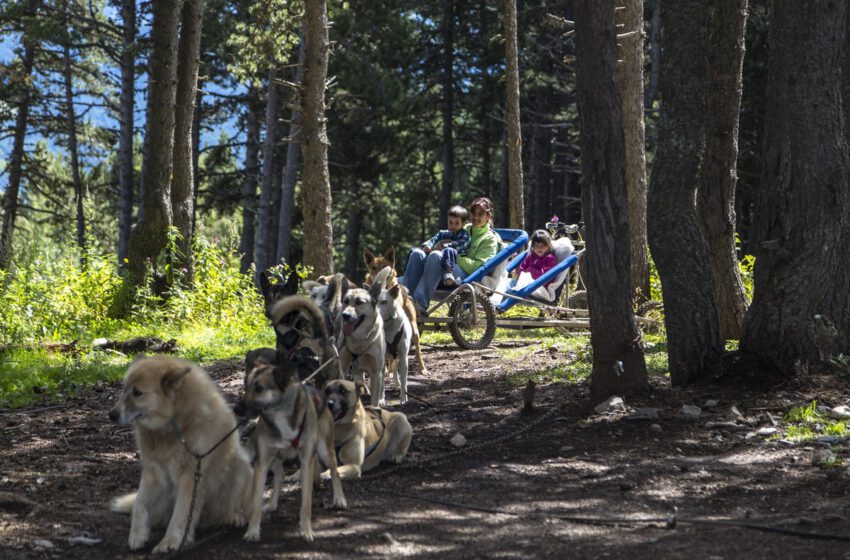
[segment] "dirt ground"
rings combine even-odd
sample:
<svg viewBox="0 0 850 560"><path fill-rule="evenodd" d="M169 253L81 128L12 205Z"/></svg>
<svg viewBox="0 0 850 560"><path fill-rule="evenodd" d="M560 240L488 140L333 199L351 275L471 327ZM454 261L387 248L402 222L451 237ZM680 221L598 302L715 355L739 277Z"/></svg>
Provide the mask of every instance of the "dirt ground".
<svg viewBox="0 0 850 560"><path fill-rule="evenodd" d="M281 509L264 520L260 544L242 542L242 528L199 531L197 543L179 556L209 560L229 558L513 558L700 559L850 558L850 477L845 466L823 468L813 465L812 458L827 447L816 444L795 445L750 434L776 421L781 432L786 409L817 399L819 405L847 405L850 392L845 382L825 376L775 384L766 390L703 386L674 391L664 379L652 380L652 394L642 402L627 402L627 410L595 415L588 407L586 384L554 383L538 385L534 413L522 414L522 388L505 383L507 373L529 372L564 363L570 357L554 346L509 361L500 354L505 347L527 345L508 341L481 351L462 351L454 346L426 347L430 377L412 376L410 390L417 398L403 407L414 429L414 438L406 461L398 466L384 466L344 485L349 507L346 511L331 511L329 484L318 490L313 515L317 540L308 544L297 536L298 488L293 484L285 486ZM68 403L0 413L0 558L138 558L127 549L129 517L108 511L109 499L135 489L140 475L131 430L110 424L106 415L119 391L119 384L101 384ZM232 403L241 389L242 365L235 361L211 364L207 368ZM820 539L748 529L745 524L844 536L845 540ZM636 408L657 408L658 420L627 420ZM699 420L686 420L680 415L683 404L703 407ZM832 442L832 451L847 463L846 442ZM455 448L449 440L460 432L466 439L466 445ZM155 531L146 552L162 537L162 531ZM675 525L665 522L675 513Z"/></svg>

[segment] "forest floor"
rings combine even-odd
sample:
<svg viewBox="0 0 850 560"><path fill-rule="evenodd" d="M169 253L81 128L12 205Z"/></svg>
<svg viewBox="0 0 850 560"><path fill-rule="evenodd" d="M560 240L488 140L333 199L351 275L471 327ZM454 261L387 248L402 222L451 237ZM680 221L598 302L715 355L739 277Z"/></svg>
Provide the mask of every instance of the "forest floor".
<svg viewBox="0 0 850 560"><path fill-rule="evenodd" d="M672 389L663 377L651 379L652 393L641 402L626 402L626 410L597 414L589 408L587 383L542 383L537 387L536 412L521 414L523 384L516 375L551 368L570 358L556 347L518 352L528 341L504 341L482 351L463 351L450 344L425 347L430 377L412 376L409 390L419 398L403 406L415 432L407 460L399 466L383 466L343 485L350 507L344 511L331 510L329 484L317 491L313 513L316 542L308 543L299 538L297 527L298 486L286 484L280 510L263 520L261 543L243 543L241 529L200 530L197 543L179 556L206 560L238 558L432 558L510 558L703 559L850 558L850 475L847 470L848 449L845 441L794 443L781 440L784 412L812 401L832 406L850 403L849 384L832 376L811 376L762 388L697 386L684 390ZM112 497L134 490L140 477L132 430L109 423L107 413L120 391L119 384L104 383L63 404L0 412L0 558L138 558L127 549L129 518L108 510ZM232 403L241 391L243 366L235 360L210 364L206 367ZM746 524L845 536L846 541L822 539L745 528ZM658 420L627 419L637 408L656 408ZM702 416L688 421L680 413L683 405L701 406ZM831 445L834 457L825 468L812 462ZM771 438L753 433L777 422L780 432ZM449 440L460 432L466 439L466 445L455 448ZM162 531L154 531L146 553L162 537ZM664 521L677 510L674 527Z"/></svg>

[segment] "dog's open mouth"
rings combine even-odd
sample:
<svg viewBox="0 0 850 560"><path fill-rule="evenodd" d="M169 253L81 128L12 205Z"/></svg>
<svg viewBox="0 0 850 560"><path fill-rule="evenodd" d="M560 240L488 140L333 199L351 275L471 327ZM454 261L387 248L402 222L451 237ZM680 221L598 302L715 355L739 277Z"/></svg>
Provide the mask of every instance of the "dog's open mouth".
<svg viewBox="0 0 850 560"><path fill-rule="evenodd" d="M332 415L334 422L338 421L339 420L345 416L345 407L339 406L341 407L335 408L337 409L332 409Z"/></svg>
<svg viewBox="0 0 850 560"><path fill-rule="evenodd" d="M343 333L347 336L351 336L356 329L360 326L365 317L364 316L360 316L355 319L357 320L343 322Z"/></svg>

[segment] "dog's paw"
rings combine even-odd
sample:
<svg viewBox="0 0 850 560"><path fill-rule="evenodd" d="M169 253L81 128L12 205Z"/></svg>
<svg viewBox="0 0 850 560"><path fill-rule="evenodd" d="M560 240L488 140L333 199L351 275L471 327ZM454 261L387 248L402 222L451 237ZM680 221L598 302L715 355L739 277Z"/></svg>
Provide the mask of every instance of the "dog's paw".
<svg viewBox="0 0 850 560"><path fill-rule="evenodd" d="M133 531L132 529L128 539L128 545L131 550L138 550L142 548L147 541L149 536L147 531Z"/></svg>
<svg viewBox="0 0 850 560"><path fill-rule="evenodd" d="M300 469L289 475L288 475L283 478L283 482L288 483L295 483L300 482L301 476Z"/></svg>
<svg viewBox="0 0 850 560"><path fill-rule="evenodd" d="M338 497L334 495L332 506L335 509L347 509L347 501L344 495Z"/></svg>
<svg viewBox="0 0 850 560"><path fill-rule="evenodd" d="M229 517L226 522L229 525L237 527L246 525L246 518L242 513L238 512L233 512Z"/></svg>
<svg viewBox="0 0 850 560"><path fill-rule="evenodd" d="M331 474L330 470L324 470L326 471L322 472L320 476L322 480L331 480Z"/></svg>
<svg viewBox="0 0 850 560"><path fill-rule="evenodd" d="M179 549L182 541L182 534L180 537L167 534L166 535L152 551L155 554L159 554L174 551ZM186 538L186 545L192 542L191 538Z"/></svg>
<svg viewBox="0 0 850 560"><path fill-rule="evenodd" d="M312 542L315 540L314 534L311 526L308 522L308 524L302 526L300 533L302 537L305 541Z"/></svg>
<svg viewBox="0 0 850 560"><path fill-rule="evenodd" d="M242 539L248 542L260 542L260 527L258 526L253 528L250 526L244 535Z"/></svg>

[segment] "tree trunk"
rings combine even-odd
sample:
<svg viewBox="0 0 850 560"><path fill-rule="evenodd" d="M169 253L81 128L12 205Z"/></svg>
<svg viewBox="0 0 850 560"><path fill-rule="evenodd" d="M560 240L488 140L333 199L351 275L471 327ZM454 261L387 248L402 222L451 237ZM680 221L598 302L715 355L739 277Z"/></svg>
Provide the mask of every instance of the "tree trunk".
<svg viewBox="0 0 850 560"><path fill-rule="evenodd" d="M260 192L254 255L257 276L271 265L269 257L271 212L274 183L278 120L279 101L278 70L276 61L268 75L265 120L265 137L263 145L262 178L260 186Z"/></svg>
<svg viewBox="0 0 850 560"><path fill-rule="evenodd" d="M625 142L626 174L628 205L630 272L632 295L638 302L650 299L649 265L646 234L646 204L647 199L643 77L643 0L621 0L626 9L617 12L619 22L623 25L620 39L620 57L623 61L620 67L620 91L622 102L623 124Z"/></svg>
<svg viewBox="0 0 850 560"><path fill-rule="evenodd" d="M148 262L155 268L157 259L166 246L168 230L172 223L171 186L173 163L175 120L177 50L177 34L180 15L180 2L152 2L153 19L151 29L150 75L147 100L146 123L140 206L138 220L131 232L128 248L128 265L123 284L110 310L110 315L116 317L127 316L137 288L143 283Z"/></svg>
<svg viewBox="0 0 850 560"><path fill-rule="evenodd" d="M300 93L296 89L293 93L290 125L286 151L286 161L282 183L277 246L277 262L283 261L290 264L292 250L291 245L293 216L295 203L295 189L298 173L300 154L301 117L300 106ZM298 54L298 65L294 82L300 86L303 81L303 71L305 52L305 42L302 38L299 45Z"/></svg>
<svg viewBox="0 0 850 560"><path fill-rule="evenodd" d="M325 82L327 77L329 46L327 10L326 0L309 0L305 2L304 25L306 43L302 108L302 155L304 160L302 178L304 225L304 264L313 268L313 276L333 274L333 234L331 222L331 194L327 152L329 143L326 130L325 107Z"/></svg>
<svg viewBox="0 0 850 560"><path fill-rule="evenodd" d="M247 95L246 128L246 151L241 194L242 220L243 225L240 243L240 250L241 254L240 269L243 274L247 272L254 261L254 249L257 200L256 192L258 179L259 161L259 146L260 124L257 114L259 102L257 89L252 86Z"/></svg>
<svg viewBox="0 0 850 560"><path fill-rule="evenodd" d="M710 264L714 277L716 302L722 340L739 339L741 326L747 305L738 268L735 239L735 194L737 178L738 131L742 86L742 70L745 45L744 36L747 6L747 0L728 1L709 3L710 28L707 73L706 154L697 194L697 209L703 234L708 244Z"/></svg>
<svg viewBox="0 0 850 560"><path fill-rule="evenodd" d="M193 126L200 51L204 0L184 0L181 15L181 30L178 48L177 69L177 82L175 114L174 148L173 163L174 167L171 191L171 197L173 224L181 236L176 240L176 254L172 256L173 269L180 271L174 278L181 278L189 285L193 282L192 229L194 209L194 192L193 143Z"/></svg>
<svg viewBox="0 0 850 560"><path fill-rule="evenodd" d="M74 103L73 82L70 47L67 41L63 46L63 71L69 150L71 163L72 181L74 193L76 221L76 239L80 252L80 261L82 269L86 268L87 255L85 231L84 195L79 160L76 116ZM64 7L68 9L67 2Z"/></svg>
<svg viewBox="0 0 850 560"><path fill-rule="evenodd" d="M522 166L522 140L521 136L517 28L517 19L516 0L504 0L504 19L506 59L506 84L507 88L506 103L508 168L509 209L508 216L510 227L516 229L524 229L523 171Z"/></svg>
<svg viewBox="0 0 850 560"><path fill-rule="evenodd" d="M626 163L621 104L617 80L617 42L614 15L614 0L574 3L576 39L576 86L581 130L580 143L582 157L583 209L588 234L586 259L593 362L591 377L591 401L596 404L613 395L631 396L648 392L647 373L640 341L641 335L634 318L630 286L629 243L629 229L627 219Z"/></svg>
<svg viewBox="0 0 850 560"><path fill-rule="evenodd" d="M705 150L706 78L706 51L707 47L706 6L702 0L680 0L666 5L662 13L663 37L662 83L661 88L662 109L658 127L659 141L648 198L648 239L662 285L668 346L669 366L673 385L682 386L715 372L720 363L721 344L708 247L701 233L695 209L695 197Z"/></svg>
<svg viewBox="0 0 850 560"><path fill-rule="evenodd" d="M3 213L2 230L0 230L0 270L7 270L12 254L12 241L17 213L21 180L22 176L24 145L27 129L29 112L32 96L30 85L34 61L34 48L25 43L22 65L22 88L15 125L12 150L9 160L8 169L9 178L2 205Z"/></svg>
<svg viewBox="0 0 850 560"><path fill-rule="evenodd" d="M454 180L453 110L454 106L454 83L453 74L454 52L454 0L443 0L443 22L442 33L443 37L442 82L443 99L442 114L442 134L443 138L442 149L442 183L439 198L439 209L438 224L441 224L448 212L450 206Z"/></svg>
<svg viewBox="0 0 850 560"><path fill-rule="evenodd" d="M135 0L122 0L123 41L121 56L121 85L120 108L121 116L119 138L119 227L118 264L122 267L128 251L128 242L132 223L134 200L134 156L133 152L135 83L136 33L136 7Z"/></svg>
<svg viewBox="0 0 850 560"><path fill-rule="evenodd" d="M762 173L756 196L754 218L755 277L754 298L745 318L740 349L771 371L786 374L799 373L823 364L840 353L847 354L850 337L850 204L848 146L845 138L839 67L845 38L846 1L799 3L792 0L778 0L774 5L774 18L771 26Z"/></svg>
<svg viewBox="0 0 850 560"><path fill-rule="evenodd" d="M193 175L192 214L190 230L193 236L195 231L197 231L196 225L197 211L197 200L201 179L201 172L199 167L200 153L200 132L204 116L203 105L203 85L199 76L196 89L195 108L193 112L193 117L191 138L192 162ZM203 66L200 66L198 72L203 72Z"/></svg>

